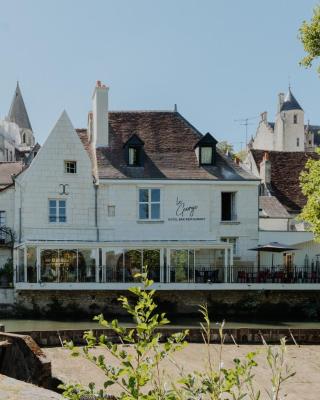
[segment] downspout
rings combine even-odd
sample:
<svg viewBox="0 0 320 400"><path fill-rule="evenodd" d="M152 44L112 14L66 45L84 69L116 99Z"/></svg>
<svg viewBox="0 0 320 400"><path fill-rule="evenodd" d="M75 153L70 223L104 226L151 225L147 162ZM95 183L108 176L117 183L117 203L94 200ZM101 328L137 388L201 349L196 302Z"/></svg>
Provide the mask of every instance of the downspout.
<svg viewBox="0 0 320 400"><path fill-rule="evenodd" d="M20 188L20 198L19 217L19 228L18 239L19 243L21 243L22 237L22 194L23 190L22 189L22 185L14 178L16 177L12 177L14 184L18 184Z"/></svg>
<svg viewBox="0 0 320 400"><path fill-rule="evenodd" d="M100 241L100 237L98 223L98 187L99 187L95 179L94 178L94 183L95 201L95 218L96 236L96 241L98 242Z"/></svg>

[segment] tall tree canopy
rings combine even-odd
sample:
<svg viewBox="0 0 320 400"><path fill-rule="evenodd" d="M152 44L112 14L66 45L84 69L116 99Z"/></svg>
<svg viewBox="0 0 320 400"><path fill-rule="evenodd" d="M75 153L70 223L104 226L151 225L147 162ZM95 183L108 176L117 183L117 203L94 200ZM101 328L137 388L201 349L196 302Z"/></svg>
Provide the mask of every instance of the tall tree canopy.
<svg viewBox="0 0 320 400"><path fill-rule="evenodd" d="M303 193L307 198L307 202L302 211L300 215L300 219L310 224L311 229L314 233L317 240L320 241L320 160L310 158L306 163L305 170L301 173L300 178L301 188ZM320 155L320 148L315 151Z"/></svg>
<svg viewBox="0 0 320 400"><path fill-rule="evenodd" d="M305 67L311 67L313 62L320 57L320 4L314 8L313 12L313 16L309 22L305 21L302 24L299 31L300 31L299 37L303 45L305 52L307 53L305 57L301 60L300 64ZM317 69L320 75L320 65Z"/></svg>
<svg viewBox="0 0 320 400"><path fill-rule="evenodd" d="M306 164L305 170L301 173L300 180L302 192L307 198L307 202L302 211L300 217L301 219L310 224L311 228L314 233L317 240L320 241L320 160L314 159L309 159ZM314 8L312 17L310 22L304 21L300 29L300 33L299 37L307 54L301 61L300 64L305 67L311 67L313 62L320 57L320 7L319 5ZM320 65L317 69L320 75ZM318 149L316 151L320 156L320 150Z"/></svg>

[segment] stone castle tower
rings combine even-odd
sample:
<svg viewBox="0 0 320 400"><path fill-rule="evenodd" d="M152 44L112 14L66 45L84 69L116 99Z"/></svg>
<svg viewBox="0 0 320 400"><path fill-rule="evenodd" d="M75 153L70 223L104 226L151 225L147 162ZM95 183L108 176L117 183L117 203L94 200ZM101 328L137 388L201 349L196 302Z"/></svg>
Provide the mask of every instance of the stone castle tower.
<svg viewBox="0 0 320 400"><path fill-rule="evenodd" d="M267 112L261 113L261 119L257 128L256 135L249 144L249 148L265 150L296 152L314 151L314 147L319 145L320 134L319 133L320 127L309 124L305 125L304 118L304 111L294 96L290 87L285 97L283 93L278 94L278 107L274 122L268 122Z"/></svg>

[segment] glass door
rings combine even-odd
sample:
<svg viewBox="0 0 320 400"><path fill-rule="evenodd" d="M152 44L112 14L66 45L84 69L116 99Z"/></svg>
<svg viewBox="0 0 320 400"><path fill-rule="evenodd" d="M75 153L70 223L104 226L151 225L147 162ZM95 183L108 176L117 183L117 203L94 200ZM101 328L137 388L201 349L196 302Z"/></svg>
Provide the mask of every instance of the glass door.
<svg viewBox="0 0 320 400"><path fill-rule="evenodd" d="M175 283L182 283L186 282L193 281L194 269L194 250L182 249L170 249L170 282Z"/></svg>

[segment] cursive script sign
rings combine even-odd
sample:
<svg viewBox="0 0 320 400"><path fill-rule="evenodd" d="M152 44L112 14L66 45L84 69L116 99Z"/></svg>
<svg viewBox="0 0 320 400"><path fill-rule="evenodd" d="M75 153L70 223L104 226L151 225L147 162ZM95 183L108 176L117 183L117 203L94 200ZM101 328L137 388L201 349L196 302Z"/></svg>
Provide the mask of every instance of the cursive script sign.
<svg viewBox="0 0 320 400"><path fill-rule="evenodd" d="M176 211L176 216L179 217L193 217L194 215L195 210L197 210L199 206L195 205L190 205L192 206L186 205L186 203L182 200L180 200L177 196L176 203L177 208Z"/></svg>
<svg viewBox="0 0 320 400"><path fill-rule="evenodd" d="M176 201L176 210L175 215L177 216L168 218L168 221L174 222L189 221L203 221L206 219L203 217L199 217L195 215L197 210L198 210L199 206L194 204L189 204L184 201L177 196Z"/></svg>

